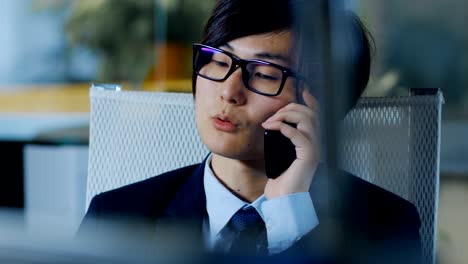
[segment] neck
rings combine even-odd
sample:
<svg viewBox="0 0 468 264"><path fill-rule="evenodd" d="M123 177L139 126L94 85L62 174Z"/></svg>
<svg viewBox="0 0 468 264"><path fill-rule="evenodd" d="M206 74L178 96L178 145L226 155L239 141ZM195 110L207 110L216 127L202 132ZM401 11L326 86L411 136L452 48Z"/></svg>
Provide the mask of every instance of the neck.
<svg viewBox="0 0 468 264"><path fill-rule="evenodd" d="M264 160L245 161L234 159L232 159L217 155L213 153L211 163L211 167L215 175L222 184L226 187L234 194L240 198L248 202L253 202L264 193L265 186L268 180L265 174L264 165Z"/></svg>

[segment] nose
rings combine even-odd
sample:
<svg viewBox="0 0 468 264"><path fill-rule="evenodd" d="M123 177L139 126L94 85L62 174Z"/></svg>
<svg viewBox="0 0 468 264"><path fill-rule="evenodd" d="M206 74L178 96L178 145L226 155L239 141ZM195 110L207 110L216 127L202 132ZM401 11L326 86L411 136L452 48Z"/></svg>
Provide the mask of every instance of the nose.
<svg viewBox="0 0 468 264"><path fill-rule="evenodd" d="M242 78L242 71L239 66L227 79L227 80L221 83L222 88L221 99L226 102L230 104L239 105L245 104L246 100L246 94L247 89L244 85Z"/></svg>

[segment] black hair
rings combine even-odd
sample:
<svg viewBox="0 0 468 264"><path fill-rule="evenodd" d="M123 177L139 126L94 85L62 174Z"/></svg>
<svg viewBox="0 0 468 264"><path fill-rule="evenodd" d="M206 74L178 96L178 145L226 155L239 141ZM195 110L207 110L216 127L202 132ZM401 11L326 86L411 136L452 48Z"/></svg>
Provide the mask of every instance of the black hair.
<svg viewBox="0 0 468 264"><path fill-rule="evenodd" d="M375 46L374 40L368 29L357 15L349 11L346 13L346 17L350 30L349 39L347 43L348 48L347 52L349 57L348 66L348 80L350 83L350 90L348 94L350 97L350 107L354 106L357 101L365 89L368 83L370 75L372 56L374 52Z"/></svg>
<svg viewBox="0 0 468 264"><path fill-rule="evenodd" d="M295 18L295 14L301 7L301 2L307 2L302 0L218 0L214 7L210 16L205 26L201 43L214 47L218 47L227 43L232 40L246 36L274 32L279 32L283 30L294 29ZM370 73L371 57L372 44L370 34L357 15L349 11L344 13L346 21L350 24L351 32L349 40L350 42L347 49L349 60L349 70L347 79L350 83L350 107L354 105L364 90L368 82ZM193 73L192 78L193 93L195 96L196 90L196 75Z"/></svg>
<svg viewBox="0 0 468 264"><path fill-rule="evenodd" d="M203 37L202 43L207 45L216 47L238 38L246 36L270 32L291 28L293 24L293 17L291 5L293 1L275 0L238 0L232 1L220 0L217 3L205 27Z"/></svg>

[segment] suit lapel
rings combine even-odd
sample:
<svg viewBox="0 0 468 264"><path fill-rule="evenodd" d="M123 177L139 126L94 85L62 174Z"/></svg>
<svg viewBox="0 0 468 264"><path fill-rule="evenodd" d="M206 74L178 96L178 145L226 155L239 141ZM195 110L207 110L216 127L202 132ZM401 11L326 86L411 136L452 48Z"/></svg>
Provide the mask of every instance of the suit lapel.
<svg viewBox="0 0 468 264"><path fill-rule="evenodd" d="M203 219L206 212L206 200L204 187L203 182L205 161L198 166L192 174L187 180L177 193L175 197L166 210L166 215L173 217L177 217L198 218Z"/></svg>
<svg viewBox="0 0 468 264"><path fill-rule="evenodd" d="M182 247L186 246L188 248L202 250L204 249L203 236L203 227L204 219L207 219L206 206L206 199L203 181L204 173L205 160L193 172L179 190L174 198L165 211L165 216L158 220L158 226L160 226L162 230L175 230L175 234L180 234L179 239Z"/></svg>

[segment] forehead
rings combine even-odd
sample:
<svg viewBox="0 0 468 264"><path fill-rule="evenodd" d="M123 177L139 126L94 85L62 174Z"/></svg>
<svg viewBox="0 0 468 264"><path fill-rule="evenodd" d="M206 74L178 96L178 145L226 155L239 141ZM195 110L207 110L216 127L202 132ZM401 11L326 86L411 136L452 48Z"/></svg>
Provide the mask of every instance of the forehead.
<svg viewBox="0 0 468 264"><path fill-rule="evenodd" d="M283 64L289 64L291 59L291 41L292 39L290 30L285 30L285 31L265 33L266 34L251 35L232 40L220 48L230 51L240 58L249 59L262 59L271 60Z"/></svg>

